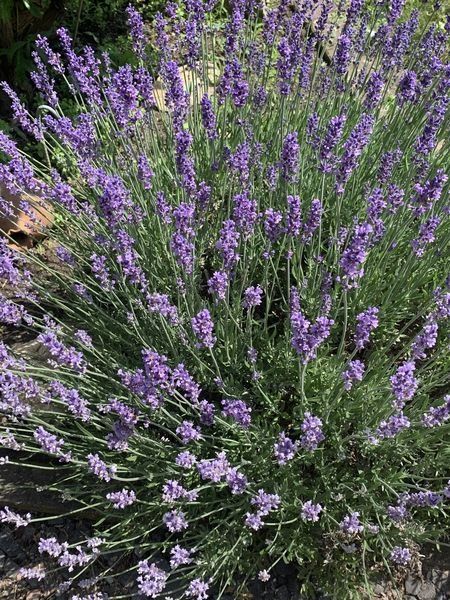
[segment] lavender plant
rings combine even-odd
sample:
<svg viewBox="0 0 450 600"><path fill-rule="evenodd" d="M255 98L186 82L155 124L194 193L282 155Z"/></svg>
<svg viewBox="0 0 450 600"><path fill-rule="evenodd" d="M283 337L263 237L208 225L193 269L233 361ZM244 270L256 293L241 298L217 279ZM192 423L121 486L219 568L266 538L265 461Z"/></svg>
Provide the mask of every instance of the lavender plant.
<svg viewBox="0 0 450 600"><path fill-rule="evenodd" d="M211 1L186 0L179 6L172 4L154 20L159 53L158 86L148 67L143 23L133 8L126 10L138 66L112 67L107 55L97 56L90 47L76 54L67 31L59 29L60 48L52 49L45 38L38 39L33 80L43 100L37 115L31 115L7 85L17 122L42 145L43 163L26 157L13 141L0 134L1 150L8 159L0 166L0 181L11 191L28 195L37 193L56 215L47 232L61 263L51 268L37 252L19 253L1 241L0 275L15 291L1 299L1 321L35 332L47 358L23 359L1 344L2 446L10 450L9 461L40 469L42 453L48 457L54 489L97 515L96 537L79 542L42 538L38 547L51 568L67 568L66 597L87 598L77 587L89 569L97 578L119 576L101 561L112 553L128 557L142 597L221 598L231 583L237 590L255 576L266 582L278 561L296 562L303 590L317 585L337 598L361 597L370 589L372 574L382 567L392 573L419 562L422 543L437 541L448 522L450 490L448 460L450 403L448 370L449 266L448 144L443 137L448 123L450 68L447 62L449 26L418 29L418 13L402 19L402 0L366 14L362 1L281 3L267 11L251 0L235 0L225 28L213 24ZM73 120L63 115L57 97L60 85L67 85L80 109ZM0 520L21 527L38 518L3 508ZM30 570L27 576L45 578L41 569ZM163 83L164 107L156 95Z"/></svg>

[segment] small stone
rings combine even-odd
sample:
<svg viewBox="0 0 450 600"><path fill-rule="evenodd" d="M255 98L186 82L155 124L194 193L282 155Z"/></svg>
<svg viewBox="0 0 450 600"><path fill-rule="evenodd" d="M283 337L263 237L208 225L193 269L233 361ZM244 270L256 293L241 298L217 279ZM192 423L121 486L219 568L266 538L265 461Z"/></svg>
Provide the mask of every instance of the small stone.
<svg viewBox="0 0 450 600"><path fill-rule="evenodd" d="M421 587L422 583L420 580L415 578L410 575L412 574L408 574L408 576L405 582L405 590L407 594L413 595L417 596Z"/></svg>
<svg viewBox="0 0 450 600"><path fill-rule="evenodd" d="M435 587L432 583L428 582L424 582L421 586L418 595L419 600L435 600L437 596L437 592Z"/></svg>
<svg viewBox="0 0 450 600"><path fill-rule="evenodd" d="M381 584L382 583L378 583L374 585L373 590L374 594L380 596L382 596L385 592L385 585Z"/></svg>
<svg viewBox="0 0 450 600"><path fill-rule="evenodd" d="M427 579L437 586L439 587L445 585L446 583L450 583L450 571L441 571L437 569L431 569L427 575Z"/></svg>

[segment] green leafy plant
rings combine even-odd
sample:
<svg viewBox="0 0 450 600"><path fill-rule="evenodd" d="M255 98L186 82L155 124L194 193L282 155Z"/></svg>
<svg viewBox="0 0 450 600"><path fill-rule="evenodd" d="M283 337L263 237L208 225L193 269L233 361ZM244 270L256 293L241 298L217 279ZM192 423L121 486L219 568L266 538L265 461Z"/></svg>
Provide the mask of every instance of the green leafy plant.
<svg viewBox="0 0 450 600"><path fill-rule="evenodd" d="M65 541L42 536L38 548L55 570L70 569L62 588L76 600L90 584L94 598L118 596L109 583L125 571L135 574L134 593L153 598L222 598L232 583L235 597L254 576L267 582L277 562L295 562L303 591L324 590L336 599L370 597L374 574L385 569L394 583L420 563L421 544L441 540L449 514L448 447L450 414L448 333L450 312L448 174L449 66L446 60L448 29L420 29L417 13L402 19L402 2L395 1L368 14L356 0L341 14L330 13L328 1L320 4L320 17L313 21L314 3L306 1L294 9L283 2L263 17L259 3L235 2L224 29L211 17L212 3L186 1L178 11L171 4L155 21L159 82L148 69L148 42L141 17L133 8L127 9L135 60L118 68L88 48L76 53L67 30L61 29L54 49L42 38L34 81L43 99L36 119L6 84L16 120L41 146L49 163L29 159L3 134L0 147L10 160L0 169L0 181L11 189L38 196L61 217L47 231L60 263L50 267L37 253L21 254L0 244L0 273L17 295L0 300L0 318L9 325L29 328L46 352L45 358L23 360L4 345L0 345L2 410L7 420L0 437L11 462L21 464L14 451L24 451L26 466L38 469L44 453L52 480L51 489L97 515L94 538ZM56 81L67 86L79 109L68 119L60 103ZM3 508L0 519L18 527L42 518ZM329 62L322 60L328 39L337 39ZM38 227L40 207L24 205ZM26 576L44 578L38 566ZM104 559L117 557L116 569Z"/></svg>

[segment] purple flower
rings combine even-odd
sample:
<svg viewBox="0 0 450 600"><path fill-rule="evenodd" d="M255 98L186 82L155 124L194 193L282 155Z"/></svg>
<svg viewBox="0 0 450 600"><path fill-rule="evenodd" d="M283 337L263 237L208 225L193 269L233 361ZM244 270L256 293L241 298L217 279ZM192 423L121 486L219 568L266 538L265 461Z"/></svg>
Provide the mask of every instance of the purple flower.
<svg viewBox="0 0 450 600"><path fill-rule="evenodd" d="M422 133L416 141L414 148L419 155L427 156L433 151L437 143L437 134L444 120L450 102L450 98L446 95L441 97L438 96L428 113L428 117Z"/></svg>
<svg viewBox="0 0 450 600"><path fill-rule="evenodd" d="M169 298L166 294L152 293L146 295L147 307L150 313L154 313L158 314L168 320L170 324L175 326L179 324L178 309L170 302Z"/></svg>
<svg viewBox="0 0 450 600"><path fill-rule="evenodd" d="M166 199L164 193L161 191L156 192L155 209L156 214L160 217L164 224L170 224L172 221L172 210L169 204Z"/></svg>
<svg viewBox="0 0 450 600"><path fill-rule="evenodd" d="M339 142L342 136L347 117L343 114L331 118L329 122L323 139L320 143L319 157L321 170L325 173L330 173L334 170L338 160L334 152L335 147Z"/></svg>
<svg viewBox="0 0 450 600"><path fill-rule="evenodd" d="M206 600L208 597L208 593L209 585L205 582L200 579L196 579L191 581L188 587L186 592L188 597L192 598L196 600Z"/></svg>
<svg viewBox="0 0 450 600"><path fill-rule="evenodd" d="M357 349L360 350L366 346L369 340L370 334L379 324L378 317L379 309L375 307L370 307L363 312L357 315L356 320L357 320L357 324L355 332L355 341Z"/></svg>
<svg viewBox="0 0 450 600"><path fill-rule="evenodd" d="M433 348L436 344L438 332L438 324L433 315L430 315L427 320L421 332L416 337L411 347L413 360L422 360L426 358L426 350Z"/></svg>
<svg viewBox="0 0 450 600"><path fill-rule="evenodd" d="M376 436L381 439L386 439L394 438L398 434L405 429L410 427L410 422L408 418L401 412L393 415L387 420L381 421L376 431Z"/></svg>
<svg viewBox="0 0 450 600"><path fill-rule="evenodd" d="M88 331L82 330L81 329L74 332L74 339L81 344L89 348L93 347L92 341L92 337L86 332Z"/></svg>
<svg viewBox="0 0 450 600"><path fill-rule="evenodd" d="M31 316L27 312L23 306L7 299L0 295L0 323L3 323L11 325L20 325L22 321L30 325L32 324L33 320Z"/></svg>
<svg viewBox="0 0 450 600"><path fill-rule="evenodd" d="M101 460L98 454L92 454L92 453L87 456L88 463L88 467L89 471L96 475L100 479L109 482L116 472L117 468L115 465L107 466L106 463Z"/></svg>
<svg viewBox="0 0 450 600"><path fill-rule="evenodd" d="M191 319L191 323L193 331L199 341L196 347L203 348L212 348L217 340L217 339L214 335L214 325L209 312L207 309L202 309L196 316Z"/></svg>
<svg viewBox="0 0 450 600"><path fill-rule="evenodd" d="M220 233L220 237L216 244L216 248L220 252L224 265L225 272L232 270L240 255L235 251L238 248L240 235L236 228L236 223L232 220L225 220Z"/></svg>
<svg viewBox="0 0 450 600"><path fill-rule="evenodd" d="M150 190L152 186L152 181L154 177L154 173L151 168L147 157L143 154L138 157L138 176L145 190Z"/></svg>
<svg viewBox="0 0 450 600"><path fill-rule="evenodd" d="M18 122L23 131L33 136L37 141L41 141L43 138L42 124L31 117L24 105L20 100L18 96L4 80L0 85L0 87L11 100L11 107L13 119Z"/></svg>
<svg viewBox="0 0 450 600"><path fill-rule="evenodd" d="M13 524L17 528L27 526L31 521L31 515L32 514L28 513L23 516L10 510L6 505L4 508L0 510L0 522L5 523Z"/></svg>
<svg viewBox="0 0 450 600"><path fill-rule="evenodd" d="M398 92L397 94L400 104L407 102L415 102L420 94L420 85L418 80L417 75L414 71L406 71L399 83Z"/></svg>
<svg viewBox="0 0 450 600"><path fill-rule="evenodd" d="M274 453L276 458L279 465L285 465L288 461L293 459L298 449L298 442L294 442L283 432L281 432L276 443L274 445Z"/></svg>
<svg viewBox="0 0 450 600"><path fill-rule="evenodd" d="M406 519L410 516L410 514L405 505L401 504L397 506L388 506L386 511L388 516L392 521L396 523L400 523Z"/></svg>
<svg viewBox="0 0 450 600"><path fill-rule="evenodd" d="M181 179L181 183L188 194L194 194L196 190L195 169L192 157L189 152L192 142L192 136L188 130L181 129L175 133L175 145L176 163L179 175Z"/></svg>
<svg viewBox="0 0 450 600"><path fill-rule="evenodd" d="M60 366L66 366L79 373L84 373L87 367L82 353L71 346L65 346L62 342L58 340L56 332L49 328L46 331L38 336L37 340L47 348L53 359L52 364Z"/></svg>
<svg viewBox="0 0 450 600"><path fill-rule="evenodd" d="M212 104L207 94L204 94L201 100L201 114L203 126L207 134L208 139L211 140L217 139L218 135L216 121L216 117L213 109Z"/></svg>
<svg viewBox="0 0 450 600"><path fill-rule="evenodd" d="M348 392L352 387L354 382L362 380L364 375L365 367L364 363L359 360L353 360L349 361L347 369L342 373L342 377L344 381L344 387Z"/></svg>
<svg viewBox="0 0 450 600"><path fill-rule="evenodd" d="M190 564L194 561L191 555L194 551L183 548L176 544L170 551L170 565L172 569L174 569L181 565Z"/></svg>
<svg viewBox="0 0 450 600"><path fill-rule="evenodd" d="M65 454L63 453L62 448L64 444L64 440L61 438L59 439L54 435L50 433L41 426L39 426L34 432L33 436L36 441L41 447L44 451L55 455L60 457L61 462L68 462L71 460L71 456L70 452Z"/></svg>
<svg viewBox="0 0 450 600"><path fill-rule="evenodd" d="M246 184L250 176L250 167L251 149L249 143L246 141L237 146L235 152L229 156L228 160L231 170L239 179L242 184Z"/></svg>
<svg viewBox="0 0 450 600"><path fill-rule="evenodd" d="M392 392L395 397L393 404L396 409L400 411L404 406L405 402L412 399L418 387L418 383L413 374L415 370L415 365L413 361L409 361L404 363L399 367L394 375L390 377L391 387Z"/></svg>
<svg viewBox="0 0 450 600"><path fill-rule="evenodd" d="M185 397L186 397L195 405L197 404L200 394L201 390L199 386L188 372L181 362L172 372L171 385L176 387L182 391Z"/></svg>
<svg viewBox="0 0 450 600"><path fill-rule="evenodd" d="M315 522L319 521L319 516L323 509L320 504L313 504L313 502L309 500L303 504L301 512L301 516L304 521Z"/></svg>
<svg viewBox="0 0 450 600"><path fill-rule="evenodd" d="M178 126L182 124L186 117L189 105L189 95L185 90L178 66L175 61L168 61L162 64L161 72L166 88L166 94L165 98L168 108L173 112L175 123Z"/></svg>
<svg viewBox="0 0 450 600"><path fill-rule="evenodd" d="M244 192L233 197L233 219L235 222L237 227L246 239L252 234L256 222L258 218L257 203L255 200L249 198L248 192Z"/></svg>
<svg viewBox="0 0 450 600"><path fill-rule="evenodd" d="M242 67L237 58L235 56L231 61L226 63L219 83L217 92L218 92L219 103L222 105L226 97L231 95L234 105L238 108L244 106L247 101L249 93L249 83L245 80Z"/></svg>
<svg viewBox="0 0 450 600"><path fill-rule="evenodd" d="M18 573L20 577L28 580L32 580L34 579L38 581L42 581L46 576L46 572L41 565L37 565L39 566L28 568L23 567L19 569Z"/></svg>
<svg viewBox="0 0 450 600"><path fill-rule="evenodd" d="M288 208L286 216L286 233L293 237L297 237L300 233L302 225L301 220L301 204L299 196L294 196L288 195L287 200Z"/></svg>
<svg viewBox="0 0 450 600"><path fill-rule="evenodd" d="M310 212L308 217L306 221L302 227L302 243L309 243L312 239L314 233L320 224L323 211L323 207L321 201L318 199L313 199L311 203Z"/></svg>
<svg viewBox="0 0 450 600"><path fill-rule="evenodd" d="M394 184L389 184L387 192L387 200L390 212L395 214L400 207L404 205L404 201L405 191Z"/></svg>
<svg viewBox="0 0 450 600"><path fill-rule="evenodd" d="M421 421L422 425L428 428L436 427L441 425L445 422L450 419L450 395L446 395L444 398L444 404L436 407L431 407L422 417Z"/></svg>
<svg viewBox="0 0 450 600"><path fill-rule="evenodd" d="M282 235L283 231L283 215L280 211L270 208L265 211L264 216L265 217L264 224L264 228L268 238L273 243Z"/></svg>
<svg viewBox="0 0 450 600"><path fill-rule="evenodd" d="M246 429L249 427L251 420L251 409L246 403L241 400L237 399L223 399L221 403L222 405L222 414L227 417L231 417L234 421Z"/></svg>
<svg viewBox="0 0 450 600"><path fill-rule="evenodd" d="M191 274L193 269L194 253L194 245L187 237L180 233L175 232L172 237L170 244L171 249L178 263L182 269L184 269L187 274Z"/></svg>
<svg viewBox="0 0 450 600"><path fill-rule="evenodd" d="M378 180L381 184L387 183L392 176L394 168L396 164L402 157L403 153L397 148L396 150L387 152L382 155L380 160L380 164L377 176Z"/></svg>
<svg viewBox="0 0 450 600"><path fill-rule="evenodd" d="M425 252L426 246L430 244L435 241L435 232L437 228L441 221L440 217L432 217L426 220L419 228L419 236L411 242L415 255L419 257L423 256Z"/></svg>
<svg viewBox="0 0 450 600"><path fill-rule="evenodd" d="M233 495L238 495L244 493L248 483L246 476L239 472L237 468L230 468L226 475L226 482L230 489Z"/></svg>
<svg viewBox="0 0 450 600"><path fill-rule="evenodd" d="M135 502L136 498L136 494L133 490L129 490L125 488L120 491L109 493L106 496L107 499L113 503L114 508L119 509L123 509L131 505Z"/></svg>
<svg viewBox="0 0 450 600"><path fill-rule="evenodd" d="M399 546L395 546L392 550L390 554L390 558L394 563L398 565L405 566L410 562L412 557L409 549Z"/></svg>
<svg viewBox="0 0 450 600"><path fill-rule="evenodd" d="M311 325L310 321L304 316L300 308L300 300L297 288L292 288L291 293L291 307L290 318L292 333L291 343L293 347L301 357L303 364L306 364L317 356L317 350L329 335L334 321L325 316L318 317L315 323Z"/></svg>
<svg viewBox="0 0 450 600"><path fill-rule="evenodd" d="M343 193L346 184L352 173L358 164L358 160L367 144L372 133L375 120L373 115L363 114L359 122L352 131L349 137L344 144L344 149L336 175L336 189L338 193Z"/></svg>
<svg viewBox="0 0 450 600"><path fill-rule="evenodd" d="M217 454L216 459L203 459L197 463L197 469L202 479L217 483L224 480L230 469L231 468L224 451Z"/></svg>
<svg viewBox="0 0 450 600"><path fill-rule="evenodd" d="M309 412L305 412L304 420L301 426L301 430L303 434L300 439L300 445L306 450L311 452L317 449L318 445L325 439L325 437L322 431L322 421Z"/></svg>
<svg viewBox="0 0 450 600"><path fill-rule="evenodd" d="M357 280L364 275L364 263L367 257L370 239L373 232L373 227L368 223L363 223L356 226L354 233L347 247L344 251L339 262L345 283L349 286L357 286Z"/></svg>
<svg viewBox="0 0 450 600"><path fill-rule="evenodd" d="M260 514L256 513L257 514L251 513L246 513L246 516L245 525L251 529L255 530L256 531L260 529L264 524L261 518Z"/></svg>
<svg viewBox="0 0 450 600"><path fill-rule="evenodd" d="M187 529L188 525L185 515L180 509L175 509L164 514L163 518L163 522L171 533L179 532Z"/></svg>
<svg viewBox="0 0 450 600"><path fill-rule="evenodd" d="M298 135L296 131L291 133L287 134L283 141L281 153L280 170L282 176L286 181L291 182L295 181L298 173L299 163L299 157L300 149L298 141Z"/></svg>
<svg viewBox="0 0 450 600"><path fill-rule="evenodd" d="M369 223L373 226L373 235L372 240L377 241L382 238L385 230L385 226L381 217L387 205L387 203L384 197L384 191L380 188L375 188L369 196L367 200L367 214Z"/></svg>
<svg viewBox="0 0 450 600"><path fill-rule="evenodd" d="M49 394L51 398L58 398L65 403L68 409L75 417L80 419L84 422L90 421L91 417L91 411L88 406L88 401L80 395L77 389L71 388L67 388L57 380L55 380L50 382L49 389Z"/></svg>
<svg viewBox="0 0 450 600"><path fill-rule="evenodd" d="M139 593L147 597L153 598L157 598L165 589L168 576L163 570L159 568L153 563L149 564L147 560L139 562L138 569L138 573L139 575L137 579Z"/></svg>
<svg viewBox="0 0 450 600"><path fill-rule="evenodd" d="M360 522L359 517L360 512L352 512L345 516L343 520L340 524L340 528L343 533L350 534L355 534L359 533L363 531L363 527Z"/></svg>
<svg viewBox="0 0 450 600"><path fill-rule="evenodd" d="M412 201L414 209L414 213L416 216L420 216L432 208L440 199L444 186L448 179L448 177L443 169L438 169L436 175L431 179L426 181L423 185L418 183L414 187L416 194Z"/></svg>
<svg viewBox="0 0 450 600"><path fill-rule="evenodd" d="M188 451L181 451L177 456L175 461L177 465L183 468L184 469L190 469L196 464L197 460L195 456L195 455Z"/></svg>
<svg viewBox="0 0 450 600"><path fill-rule="evenodd" d="M262 297L263 291L261 287L259 285L255 286L251 286L247 288L244 292L244 307L248 308L252 308L260 305L262 301Z"/></svg>
<svg viewBox="0 0 450 600"><path fill-rule="evenodd" d="M347 71L350 61L351 57L351 53L352 41L350 37L344 33L339 37L334 57L335 68L337 73L341 76L345 75Z"/></svg>
<svg viewBox="0 0 450 600"><path fill-rule="evenodd" d="M384 82L380 72L372 72L370 76L369 80L367 84L367 90L364 102L364 106L366 110L373 110L378 104L381 98L382 93L384 85Z"/></svg>
<svg viewBox="0 0 450 600"><path fill-rule="evenodd" d="M258 515L263 516L267 516L271 512L277 510L281 502L280 497L276 494L270 494L265 492L264 489L259 489L256 495L250 499L251 504L256 507Z"/></svg>
<svg viewBox="0 0 450 600"><path fill-rule="evenodd" d="M132 5L126 7L127 18L127 24L130 30L130 34L132 39L134 52L139 59L145 59L145 48L148 42L144 33L144 24L141 15L136 11Z"/></svg>
<svg viewBox="0 0 450 600"><path fill-rule="evenodd" d="M208 292L211 294L216 296L218 300L225 300L226 294L228 287L228 274L224 271L216 271L208 281Z"/></svg>
<svg viewBox="0 0 450 600"><path fill-rule="evenodd" d="M128 280L131 283L136 285L139 284L145 287L146 283L145 275L138 263L139 261L139 257L134 247L135 241L125 230L116 230L116 244L117 262L121 267L123 274Z"/></svg>
<svg viewBox="0 0 450 600"><path fill-rule="evenodd" d="M215 405L207 400L202 400L198 405L200 412L200 419L201 423L208 426L212 426L214 424L215 412Z"/></svg>
<svg viewBox="0 0 450 600"><path fill-rule="evenodd" d="M55 558L59 557L62 553L66 551L68 547L67 543L60 544L54 536L49 538L40 538L38 546L38 550L40 554L46 553L50 556Z"/></svg>
<svg viewBox="0 0 450 600"><path fill-rule="evenodd" d="M176 431L177 435L181 438L183 444L186 444L193 440L198 441L201 437L200 429L194 425L191 421L187 421L185 420L177 427Z"/></svg>

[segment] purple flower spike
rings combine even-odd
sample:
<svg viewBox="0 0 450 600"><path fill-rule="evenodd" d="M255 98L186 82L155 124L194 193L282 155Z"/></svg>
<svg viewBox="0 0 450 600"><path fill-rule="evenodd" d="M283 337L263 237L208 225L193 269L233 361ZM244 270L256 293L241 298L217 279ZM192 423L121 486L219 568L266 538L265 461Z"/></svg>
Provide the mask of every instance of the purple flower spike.
<svg viewBox="0 0 450 600"><path fill-rule="evenodd" d="M279 436L277 441L274 445L274 453L276 458L279 465L285 465L288 461L293 459L298 448L298 442L293 442L283 431Z"/></svg>
<svg viewBox="0 0 450 600"><path fill-rule="evenodd" d="M355 534L359 533L363 531L363 527L359 519L359 512L352 512L344 517L343 521L340 524L340 528L343 533L350 534Z"/></svg>
<svg viewBox="0 0 450 600"><path fill-rule="evenodd" d="M301 446L306 450L311 452L317 449L319 444L325 439L325 437L322 431L322 421L307 411L304 416L305 417L301 427L303 434L301 437L300 442Z"/></svg>
<svg viewBox="0 0 450 600"><path fill-rule="evenodd" d="M208 281L208 289L209 293L216 296L218 300L225 300L226 294L228 287L228 274L224 271L216 271Z"/></svg>
<svg viewBox="0 0 450 600"><path fill-rule="evenodd" d="M191 581L189 585L186 593L189 598L193 598L195 600L207 600L208 596L209 585L205 582L200 579L196 579Z"/></svg>
<svg viewBox="0 0 450 600"><path fill-rule="evenodd" d="M303 505L301 512L301 516L304 521L317 522L319 519L320 513L324 510L320 504L315 504L311 501L306 501Z"/></svg>
<svg viewBox="0 0 450 600"><path fill-rule="evenodd" d="M0 510L0 522L5 523L13 524L17 528L27 526L31 521L31 515L32 514L28 513L23 516L10 510L6 505L4 508Z"/></svg>
<svg viewBox="0 0 450 600"><path fill-rule="evenodd" d="M396 409L401 411L407 401L412 399L418 387L418 383L413 374L415 370L415 365L413 361L409 361L404 363L399 367L394 375L390 377L391 387L392 392L395 398L393 404Z"/></svg>
<svg viewBox="0 0 450 600"><path fill-rule="evenodd" d="M299 164L299 157L300 149L298 141L298 136L297 132L291 132L284 139L281 152L281 160L280 169L282 177L289 182L295 181L298 172Z"/></svg>
<svg viewBox="0 0 450 600"><path fill-rule="evenodd" d="M354 360L349 362L346 370L342 373L342 377L344 381L344 386L345 390L349 391L353 386L354 382L362 380L364 375L365 367L363 362L359 360Z"/></svg>
<svg viewBox="0 0 450 600"><path fill-rule="evenodd" d="M214 325L209 312L207 309L204 309L191 319L192 328L196 336L199 341L197 345L200 348L212 348L217 340L217 339L214 335Z"/></svg>
<svg viewBox="0 0 450 600"><path fill-rule="evenodd" d="M377 329L379 323L378 318L379 309L375 307L369 307L367 310L357 315L356 319L357 323L355 334L355 341L357 349L360 350L364 348L369 341L370 334L376 327Z"/></svg>
<svg viewBox="0 0 450 600"><path fill-rule="evenodd" d="M392 562L398 565L402 566L406 566L410 562L412 557L409 549L399 546L395 546L392 550L390 556Z"/></svg>
<svg viewBox="0 0 450 600"><path fill-rule="evenodd" d="M106 498L113 503L114 508L119 509L123 509L133 504L136 499L136 495L134 491L125 488L121 491L106 494Z"/></svg>
<svg viewBox="0 0 450 600"><path fill-rule="evenodd" d="M191 421L183 421L179 427L177 427L176 431L177 435L181 438L183 444L187 444L191 441L198 441L201 437L200 429L194 425Z"/></svg>
<svg viewBox="0 0 450 600"><path fill-rule="evenodd" d="M163 516L163 522L166 526L168 530L172 533L180 532L188 528L188 524L185 515L182 511L178 509L173 510L168 512Z"/></svg>
<svg viewBox="0 0 450 600"><path fill-rule="evenodd" d="M241 400L237 399L222 399L222 411L223 415L227 417L231 417L234 421L246 429L249 427L251 420L251 408L247 406L247 404Z"/></svg>
<svg viewBox="0 0 450 600"><path fill-rule="evenodd" d="M248 308L252 308L260 305L262 301L263 289L258 285L256 286L251 286L246 289L244 293L244 307Z"/></svg>

